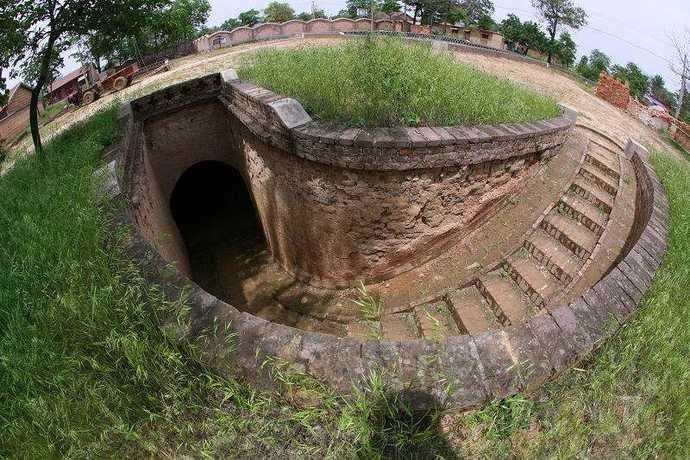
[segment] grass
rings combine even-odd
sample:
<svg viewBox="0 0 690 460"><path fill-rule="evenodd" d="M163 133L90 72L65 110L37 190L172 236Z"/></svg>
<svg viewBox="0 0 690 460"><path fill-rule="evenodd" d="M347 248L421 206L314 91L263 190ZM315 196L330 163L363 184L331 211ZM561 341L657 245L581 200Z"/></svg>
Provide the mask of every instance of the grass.
<svg viewBox="0 0 690 460"><path fill-rule="evenodd" d="M200 367L193 351L157 329L157 316L183 305L166 303L157 286L148 285L119 249L122 235L106 232L109 210L95 204L92 175L102 148L115 137L116 113L111 109L72 129L47 145L47 157L21 159L0 182L0 268L0 457L142 457L203 456L372 458L533 457L690 457L690 301L684 288L690 284L690 163L657 153L652 158L670 198L672 222L668 255L640 309L624 329L585 364L535 393L518 395L464 414L442 414L437 408L424 412L415 411L409 402L423 396L389 390L386 376L372 371L368 382L351 397L341 397L285 363L266 362L284 389L275 393L259 392L248 383L222 378Z"/></svg>
<svg viewBox="0 0 690 460"><path fill-rule="evenodd" d="M238 70L241 78L299 100L314 119L335 121L352 126L405 126L428 125L445 126L463 123L491 123L525 121L549 118L557 115L558 109L552 100L514 83L477 70L468 65L456 62L450 54L434 55L428 44L407 44L401 40L376 38L351 40L343 44L334 46L305 46L297 49L281 50L270 49L257 52L244 60Z"/></svg>

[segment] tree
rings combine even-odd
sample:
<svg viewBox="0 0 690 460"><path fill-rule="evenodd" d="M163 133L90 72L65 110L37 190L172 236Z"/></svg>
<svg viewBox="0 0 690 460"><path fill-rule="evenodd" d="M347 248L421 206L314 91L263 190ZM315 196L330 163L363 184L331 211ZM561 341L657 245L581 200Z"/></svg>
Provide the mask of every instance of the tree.
<svg viewBox="0 0 690 460"><path fill-rule="evenodd" d="M548 39L537 23L529 21L522 23L518 17L511 14L502 22L499 28L504 37L508 42L511 49L516 50L519 46L523 54L527 54L530 49L534 49L544 52L548 44Z"/></svg>
<svg viewBox="0 0 690 460"><path fill-rule="evenodd" d="M673 93L666 88L664 78L660 75L656 75L651 78L649 87L649 91L654 98L666 106L667 108L672 109L677 108L677 104L676 97Z"/></svg>
<svg viewBox="0 0 690 460"><path fill-rule="evenodd" d="M87 64L90 56L99 62L108 61L108 67L116 66L132 58L136 58L175 45L181 41L194 39L204 31L206 21L210 12L210 5L208 0L164 0L166 5L154 13L142 19L138 27L127 32L115 30L110 33L93 33L81 38L79 42L84 46L88 47L88 52L77 50L80 55L79 60Z"/></svg>
<svg viewBox="0 0 690 460"><path fill-rule="evenodd" d="M0 67L0 107L6 105L7 101L9 95L7 90L6 79L3 75L3 69L4 68Z"/></svg>
<svg viewBox="0 0 690 460"><path fill-rule="evenodd" d="M225 21L221 24L221 29L226 31L230 31L242 25L242 22L238 19L234 18L230 18Z"/></svg>
<svg viewBox="0 0 690 460"><path fill-rule="evenodd" d="M246 11L239 14L238 19L242 26L252 26L260 22L261 22L260 12L256 9L252 9Z"/></svg>
<svg viewBox="0 0 690 460"><path fill-rule="evenodd" d="M483 15L479 20L477 23L478 28L482 30L492 31L497 29L497 25L496 23L491 16L487 15Z"/></svg>
<svg viewBox="0 0 690 460"><path fill-rule="evenodd" d="M459 4L465 11L470 22L474 23L478 23L483 16L491 17L495 10L493 2L490 0L463 0Z"/></svg>
<svg viewBox="0 0 690 460"><path fill-rule="evenodd" d="M556 48L556 37L559 27L564 26L572 28L577 30L586 24L586 12L581 8L574 6L571 0L532 0L532 4L537 10L547 26L547 30L550 44L548 51L547 63L551 64L553 52Z"/></svg>
<svg viewBox="0 0 690 460"><path fill-rule="evenodd" d="M59 2L54 0L28 0L26 1L5 1L0 4L0 62L10 60L24 70L35 71L35 78L30 105L30 123L33 143L37 154L42 154L43 150L38 123L38 104L40 96L51 73L55 71L54 64L60 61L61 54L86 35L102 34L106 36L122 36L139 29L146 20L161 13L162 9L170 5L167 0L64 0Z"/></svg>
<svg viewBox="0 0 690 460"><path fill-rule="evenodd" d="M269 3L264 10L264 20L267 22L283 22L291 20L295 17L295 12L291 6L287 3L274 1Z"/></svg>
<svg viewBox="0 0 690 460"><path fill-rule="evenodd" d="M611 64L610 58L604 53L597 49L595 49L590 53L589 57L583 56L576 67L576 71L586 79L595 82L598 80L600 74L604 71L608 72Z"/></svg>
<svg viewBox="0 0 690 460"><path fill-rule="evenodd" d="M675 118L680 118L683 107L685 105L688 85L688 81L690 78L690 30L686 28L683 35L676 33L672 35L671 39L674 49L674 55L669 66L671 71L680 79L680 89L678 95L678 99L677 108L675 114Z"/></svg>
<svg viewBox="0 0 690 460"><path fill-rule="evenodd" d="M566 67L570 67L574 64L576 57L576 51L577 49L576 44L568 32L562 32L559 37L559 39L556 43L556 47L555 54L562 65Z"/></svg>
<svg viewBox="0 0 690 460"><path fill-rule="evenodd" d="M400 12L400 4L398 0L383 0L380 5L380 11L381 11L391 17L393 13Z"/></svg>
<svg viewBox="0 0 690 460"><path fill-rule="evenodd" d="M631 62L624 67L619 65L614 65L611 69L611 74L620 80L628 82L631 94L640 99L647 91L649 84L649 77L643 73L641 69L635 64Z"/></svg>
<svg viewBox="0 0 690 460"><path fill-rule="evenodd" d="M515 49L515 45L521 42L523 28L522 23L518 16L510 13L501 23L499 26L499 30L508 44L509 49L513 50Z"/></svg>

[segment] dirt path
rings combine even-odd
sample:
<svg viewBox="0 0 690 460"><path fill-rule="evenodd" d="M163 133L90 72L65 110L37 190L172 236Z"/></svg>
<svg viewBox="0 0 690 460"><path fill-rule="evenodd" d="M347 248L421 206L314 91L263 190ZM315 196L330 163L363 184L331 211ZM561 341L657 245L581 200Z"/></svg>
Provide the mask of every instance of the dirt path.
<svg viewBox="0 0 690 460"><path fill-rule="evenodd" d="M567 104L578 110L580 114L578 122L601 131L623 145L631 138L643 144L648 144L660 149L671 151L660 139L656 132L628 114L590 93L579 83L564 75L536 64L495 57L464 53L457 55L457 59L480 69L518 82Z"/></svg>

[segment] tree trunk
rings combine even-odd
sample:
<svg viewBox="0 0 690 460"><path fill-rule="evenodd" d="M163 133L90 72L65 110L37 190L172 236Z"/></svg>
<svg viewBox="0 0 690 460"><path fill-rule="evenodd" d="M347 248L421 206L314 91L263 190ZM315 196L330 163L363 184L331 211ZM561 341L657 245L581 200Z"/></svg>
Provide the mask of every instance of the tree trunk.
<svg viewBox="0 0 690 460"><path fill-rule="evenodd" d="M554 46L555 44L555 38L557 30L558 22L554 22L553 27L549 30L550 36L550 42L548 51L547 62L550 66L551 65Z"/></svg>
<svg viewBox="0 0 690 460"><path fill-rule="evenodd" d="M688 76L688 61L688 57L689 56L685 55L683 63L683 71L681 77L681 86L680 90L679 99L675 115L675 119L680 119L682 108L684 101L687 89L686 83Z"/></svg>
<svg viewBox="0 0 690 460"><path fill-rule="evenodd" d="M416 25L417 23L417 19L419 11L419 6L415 6L413 21L413 25Z"/></svg>
<svg viewBox="0 0 690 460"><path fill-rule="evenodd" d="M30 104L30 124L33 144L37 155L42 155L44 152L41 140L38 121L38 105L41 92L46 82L49 73L54 44L57 39L57 35L52 29L51 31L41 63L40 73L32 92Z"/></svg>

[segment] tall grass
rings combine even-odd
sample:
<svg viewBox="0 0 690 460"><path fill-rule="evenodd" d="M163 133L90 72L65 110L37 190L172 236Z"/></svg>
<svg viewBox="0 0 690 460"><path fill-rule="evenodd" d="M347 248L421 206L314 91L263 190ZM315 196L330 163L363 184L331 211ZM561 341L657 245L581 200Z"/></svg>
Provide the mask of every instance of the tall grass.
<svg viewBox="0 0 690 460"><path fill-rule="evenodd" d="M425 396L389 390L386 376L372 372L369 382L349 397L338 396L303 374L278 365L275 375L288 391L272 394L257 391L248 384L221 378L203 369L182 345L163 335L156 325L156 313L171 306L161 297L159 289L144 282L135 267L118 250L119 235L106 232L109 211L95 204L92 175L102 149L115 137L116 116L113 110L99 114L47 145L47 157L21 159L0 183L0 458L213 456L218 457L453 458L453 449L459 457L638 457L686 458L690 457L690 303L685 287L690 284L690 164L657 154L652 160L669 194L672 222L668 255L637 315L586 364L535 394L519 395L460 417L442 417L438 409L417 412L411 403Z"/></svg>
<svg viewBox="0 0 690 460"><path fill-rule="evenodd" d="M104 248L106 214L94 204L92 172L105 145L111 142L116 132L116 111L97 114L87 125L80 125L49 145L46 158L32 157L19 162L0 182L0 332L0 453L42 458L59 455L92 456L116 447L136 435L134 428L137 422L170 409L168 401L178 402L194 386L185 357L161 335L146 304L165 306L154 289L147 286L128 262L114 249Z"/></svg>
<svg viewBox="0 0 690 460"><path fill-rule="evenodd" d="M558 109L552 100L504 79L496 77L455 61L451 55L434 55L427 44L408 44L400 40L377 38L352 40L337 46L308 46L287 50L263 50L245 59L238 70L242 78L299 100L313 117L323 120L333 120L354 126L452 125L462 123L484 123L526 121L554 117Z"/></svg>

